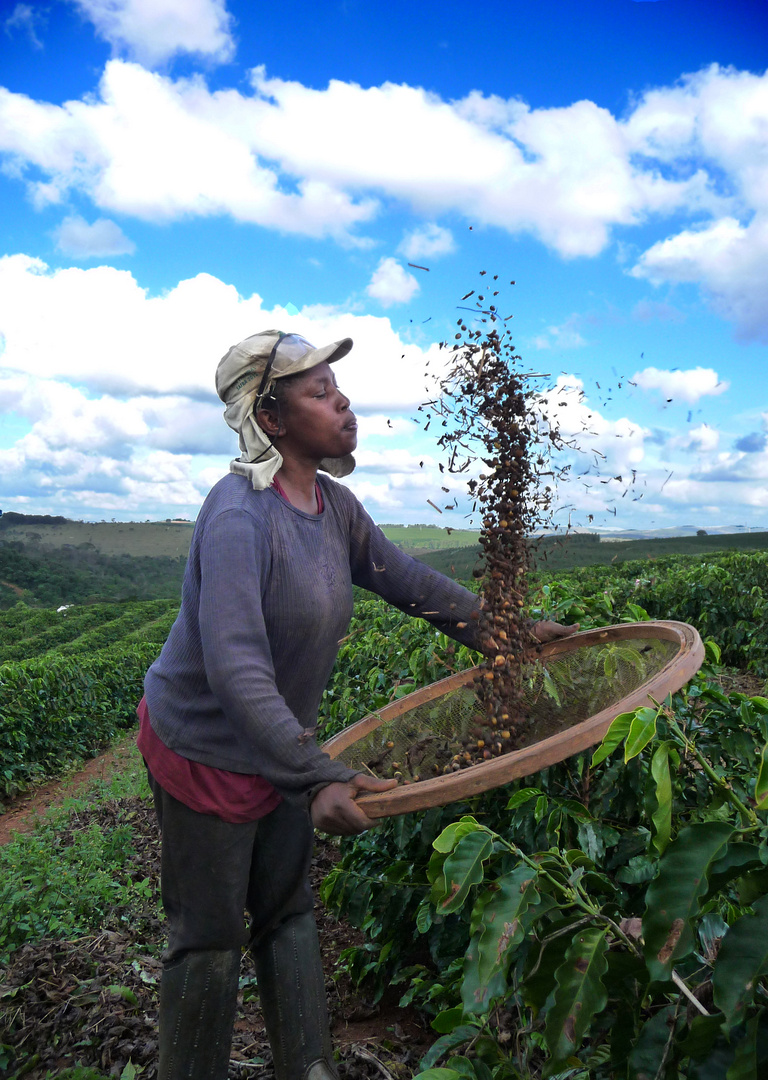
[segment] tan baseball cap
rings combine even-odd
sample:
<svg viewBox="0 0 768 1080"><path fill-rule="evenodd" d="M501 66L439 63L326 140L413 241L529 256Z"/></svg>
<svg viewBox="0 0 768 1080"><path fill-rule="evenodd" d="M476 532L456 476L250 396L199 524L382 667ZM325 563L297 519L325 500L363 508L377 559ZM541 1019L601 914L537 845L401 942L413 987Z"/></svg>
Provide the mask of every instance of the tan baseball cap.
<svg viewBox="0 0 768 1080"><path fill-rule="evenodd" d="M354 343L349 337L317 349L301 335L272 330L267 330L248 337L231 347L218 364L216 375L216 388L218 395L225 404L230 405L247 395L256 398L268 392L276 379L305 371L325 361L332 363L348 354Z"/></svg>

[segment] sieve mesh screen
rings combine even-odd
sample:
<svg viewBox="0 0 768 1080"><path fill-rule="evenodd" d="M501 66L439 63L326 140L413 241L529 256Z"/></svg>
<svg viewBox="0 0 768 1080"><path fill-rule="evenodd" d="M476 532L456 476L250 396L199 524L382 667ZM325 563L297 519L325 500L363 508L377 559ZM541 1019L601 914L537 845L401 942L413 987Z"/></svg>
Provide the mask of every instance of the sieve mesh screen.
<svg viewBox="0 0 768 1080"><path fill-rule="evenodd" d="M528 665L524 672L524 716L515 724L513 719L488 722L471 684L449 691L384 722L342 750L337 757L350 767L384 777L399 775L406 781L424 780L460 770L532 744L570 728L618 702L658 673L679 652L679 642L640 635L616 641L590 644Z"/></svg>

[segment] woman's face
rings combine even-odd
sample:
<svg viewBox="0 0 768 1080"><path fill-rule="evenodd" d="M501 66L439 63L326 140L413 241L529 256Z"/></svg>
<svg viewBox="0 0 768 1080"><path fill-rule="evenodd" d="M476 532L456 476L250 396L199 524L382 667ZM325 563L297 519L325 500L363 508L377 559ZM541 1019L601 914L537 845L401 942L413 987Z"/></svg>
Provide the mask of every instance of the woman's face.
<svg viewBox="0 0 768 1080"><path fill-rule="evenodd" d="M337 458L352 452L357 444L357 422L349 407L349 399L339 390L330 364L323 362L299 376L292 378L280 407L278 430L268 432L275 439L281 454L319 461L326 457ZM271 410L266 410L273 418L273 424L277 418Z"/></svg>

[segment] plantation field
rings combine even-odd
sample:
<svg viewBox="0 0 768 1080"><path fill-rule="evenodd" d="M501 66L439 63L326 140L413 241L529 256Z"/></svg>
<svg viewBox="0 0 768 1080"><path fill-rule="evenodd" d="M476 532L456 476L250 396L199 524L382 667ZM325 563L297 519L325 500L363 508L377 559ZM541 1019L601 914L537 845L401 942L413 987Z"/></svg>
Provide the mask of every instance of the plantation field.
<svg viewBox="0 0 768 1080"><path fill-rule="evenodd" d="M552 572L590 566L608 566L635 560L654 560L671 555L695 556L727 551L763 551L768 549L768 532L671 537L638 540L606 541L592 534L573 534L561 537L546 537L537 543L534 561L539 570ZM480 545L466 545L426 552L419 556L423 561L457 580L470 579L481 555Z"/></svg>
<svg viewBox="0 0 768 1080"><path fill-rule="evenodd" d="M5 515L0 520L0 541L54 548L72 548L112 556L187 558L194 523L146 522L83 522L66 520L52 524L35 522L16 522L2 525Z"/></svg>
<svg viewBox="0 0 768 1080"><path fill-rule="evenodd" d="M447 527L443 528L426 525L394 525L384 524L380 527L385 536L411 555L423 552L478 546L479 530L458 529Z"/></svg>
<svg viewBox="0 0 768 1080"><path fill-rule="evenodd" d="M434 1041L415 1072L424 1080L760 1080L768 1074L768 728L768 553L736 551L693 557L678 554L539 575L530 614L588 626L670 617L694 624L707 642L707 663L687 687L666 702L618 718L601 748L462 804L385 821L377 830L341 842L341 859L321 887L325 905L359 927L366 939L344 951L339 964L373 1002L395 989L430 1019ZM159 648L175 611L171 601L74 607L63 614L17 606L0 613L0 709L0 790L5 796L98 747L133 724L144 670ZM321 707L322 738L402 695L475 662L475 654L362 592ZM66 940L101 926L110 894L130 926L132 895L138 911L147 911L147 882L57 873L54 863L83 840L79 833L57 847L0 865L0 956L10 961L25 945L49 937ZM0 1058L14 1077L30 1063L14 1049L15 991L0 998ZM133 826L129 816L115 821L114 846L130 858ZM81 1042L82 1061L99 1061ZM129 969L114 985L131 985Z"/></svg>
<svg viewBox="0 0 768 1080"><path fill-rule="evenodd" d="M186 557L103 555L96 552L71 548L44 548L37 544L22 545L19 541L3 542L0 533L0 609L10 608L20 601L31 606L56 607L61 605L171 597L180 597Z"/></svg>

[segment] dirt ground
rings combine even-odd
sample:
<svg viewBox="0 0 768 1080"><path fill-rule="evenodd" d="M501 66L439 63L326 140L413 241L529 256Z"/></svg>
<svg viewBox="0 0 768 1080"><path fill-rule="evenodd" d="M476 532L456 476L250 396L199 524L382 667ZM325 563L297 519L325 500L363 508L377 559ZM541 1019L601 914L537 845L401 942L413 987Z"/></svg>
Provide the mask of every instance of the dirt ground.
<svg viewBox="0 0 768 1080"><path fill-rule="evenodd" d="M90 1066L118 1078L128 1061L141 1070L141 1080L156 1080L157 995L164 930L154 902L139 906L130 927L108 916L100 933L73 941L45 940L19 948L0 975L0 1042L14 1051L8 1075L40 1080L77 1065ZM397 1007L402 988L375 1004L342 976L333 978L341 951L364 940L357 930L333 917L318 905L317 916L334 1038L342 1080L408 1080L418 1069L419 1059L437 1037L416 1010ZM0 842L6 842L15 832L31 829L40 812L83 790L95 779L109 779L130 754L130 741L93 760L61 783L45 784L17 799L0 819ZM130 874L134 881L159 880L159 839L151 805L141 799L104 802L87 811L79 811L71 828L90 828L95 820L104 830L130 817L134 838ZM271 1056L260 1017L252 962L247 954L243 958L240 999L229 1072L230 1080L272 1077ZM333 842L318 838L312 870L315 891L338 857Z"/></svg>

